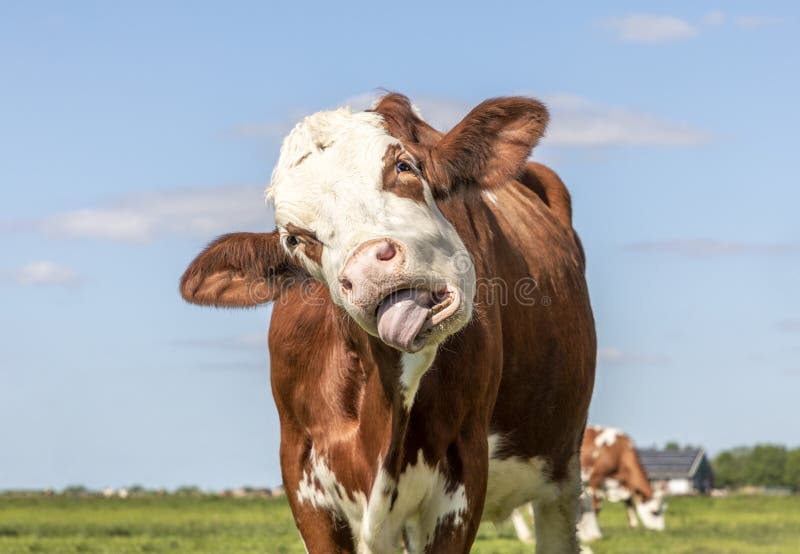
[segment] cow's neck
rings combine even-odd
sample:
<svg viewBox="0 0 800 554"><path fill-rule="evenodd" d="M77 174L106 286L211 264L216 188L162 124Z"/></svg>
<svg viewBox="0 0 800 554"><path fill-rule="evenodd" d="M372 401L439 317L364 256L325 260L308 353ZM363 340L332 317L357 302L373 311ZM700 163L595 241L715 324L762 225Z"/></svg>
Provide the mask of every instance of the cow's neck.
<svg viewBox="0 0 800 554"><path fill-rule="evenodd" d="M623 483L622 484L631 491L637 493L641 496L643 501L650 501L653 497L653 491L632 444L623 455L622 465L625 467Z"/></svg>
<svg viewBox="0 0 800 554"><path fill-rule="evenodd" d="M411 410L420 382L425 373L431 366L436 356L437 346L427 347L416 353L402 353L388 346L378 339L370 336L369 343L369 356L374 363L375 369L378 373L387 403L391 424L391 432L383 458L382 467L388 475L396 479L402 471L405 464L406 456L405 447ZM373 417L374 414L363 414L367 417Z"/></svg>

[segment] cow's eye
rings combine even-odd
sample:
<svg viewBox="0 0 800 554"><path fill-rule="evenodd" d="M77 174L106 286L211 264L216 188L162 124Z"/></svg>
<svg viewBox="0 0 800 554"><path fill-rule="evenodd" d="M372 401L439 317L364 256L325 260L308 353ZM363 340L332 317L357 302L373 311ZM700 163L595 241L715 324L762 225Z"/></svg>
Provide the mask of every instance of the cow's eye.
<svg viewBox="0 0 800 554"><path fill-rule="evenodd" d="M412 170L412 166L406 162L402 161L400 161L399 163L398 161L396 168L398 173L401 172L405 172L410 171Z"/></svg>
<svg viewBox="0 0 800 554"><path fill-rule="evenodd" d="M296 247L299 243L300 242L298 238L299 237L297 237L293 235L288 235L286 239L286 242L289 247L292 248Z"/></svg>

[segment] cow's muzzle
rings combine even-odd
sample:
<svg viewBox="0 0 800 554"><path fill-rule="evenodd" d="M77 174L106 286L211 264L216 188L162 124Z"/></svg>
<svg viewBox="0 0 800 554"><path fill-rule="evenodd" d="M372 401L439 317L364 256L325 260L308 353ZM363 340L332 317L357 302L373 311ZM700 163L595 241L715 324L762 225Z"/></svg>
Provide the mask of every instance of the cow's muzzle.
<svg viewBox="0 0 800 554"><path fill-rule="evenodd" d="M423 278L409 274L406 261L406 249L403 244L388 238L370 240L359 245L349 257L339 276L339 293L347 309L367 331L377 335L387 344L401 351L415 352L436 339L446 330L448 320L456 315L462 307L462 294L458 288L442 280Z"/></svg>

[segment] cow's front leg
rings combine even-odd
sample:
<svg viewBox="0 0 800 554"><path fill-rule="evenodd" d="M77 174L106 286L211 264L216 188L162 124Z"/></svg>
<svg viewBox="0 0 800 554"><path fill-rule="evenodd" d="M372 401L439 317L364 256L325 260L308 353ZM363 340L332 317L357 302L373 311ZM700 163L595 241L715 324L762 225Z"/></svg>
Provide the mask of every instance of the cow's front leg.
<svg viewBox="0 0 800 554"><path fill-rule="evenodd" d="M534 542L532 531L525 519L522 508L522 507L514 509L511 515L511 520L515 529L518 539L524 543L531 544Z"/></svg>
<svg viewBox="0 0 800 554"><path fill-rule="evenodd" d="M625 500L626 511L628 520L629 527L634 528L638 527L638 520L635 509L633 495L631 497Z"/></svg>
<svg viewBox="0 0 800 554"><path fill-rule="evenodd" d="M485 436L476 432L474 437L462 438L451 444L445 456L427 478L431 485L417 517L409 521L405 528L406 547L410 554L461 554L469 552L474 541L482 514L488 474L488 451ZM472 429L481 429L477 423Z"/></svg>
<svg viewBox="0 0 800 554"><path fill-rule="evenodd" d="M283 428L280 457L284 486L294 519L308 554L355 554L355 548L350 525L335 516L335 511L325 491L317 487L310 473L310 466L305 447L306 442L298 435L293 437L290 430Z"/></svg>
<svg viewBox="0 0 800 554"><path fill-rule="evenodd" d="M592 489L587 488L582 493L580 497L581 512L578 523L577 528L578 537L581 542L591 542L601 539L602 535L599 526L595 509L595 498Z"/></svg>
<svg viewBox="0 0 800 554"><path fill-rule="evenodd" d="M328 510L315 508L309 505L304 505L292 510L296 525L299 531L307 552L311 554L352 554L356 553L350 529L346 522L335 517L333 513Z"/></svg>

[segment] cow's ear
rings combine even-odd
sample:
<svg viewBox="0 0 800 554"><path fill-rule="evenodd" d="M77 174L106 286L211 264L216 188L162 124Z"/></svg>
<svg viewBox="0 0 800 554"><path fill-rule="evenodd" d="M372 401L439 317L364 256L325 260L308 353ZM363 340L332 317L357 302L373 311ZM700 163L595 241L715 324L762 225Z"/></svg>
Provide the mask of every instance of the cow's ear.
<svg viewBox="0 0 800 554"><path fill-rule="evenodd" d="M270 233L235 233L221 236L214 241L197 256L182 275L179 291L185 300L194 304L222 307L251 307L274 300L280 295L281 290L302 276L302 271L281 247L277 230Z"/></svg>
<svg viewBox="0 0 800 554"><path fill-rule="evenodd" d="M389 134L406 144L415 143L432 146L440 140L443 134L422 120L406 96L396 93L388 93L379 99L372 111L379 113L384 118Z"/></svg>
<svg viewBox="0 0 800 554"><path fill-rule="evenodd" d="M531 151L545 131L549 118L547 108L538 100L521 97L488 99L476 107L455 127L442 138L431 151L428 172L430 185L438 195L446 195L460 185L477 185L483 189L500 186L519 175Z"/></svg>

